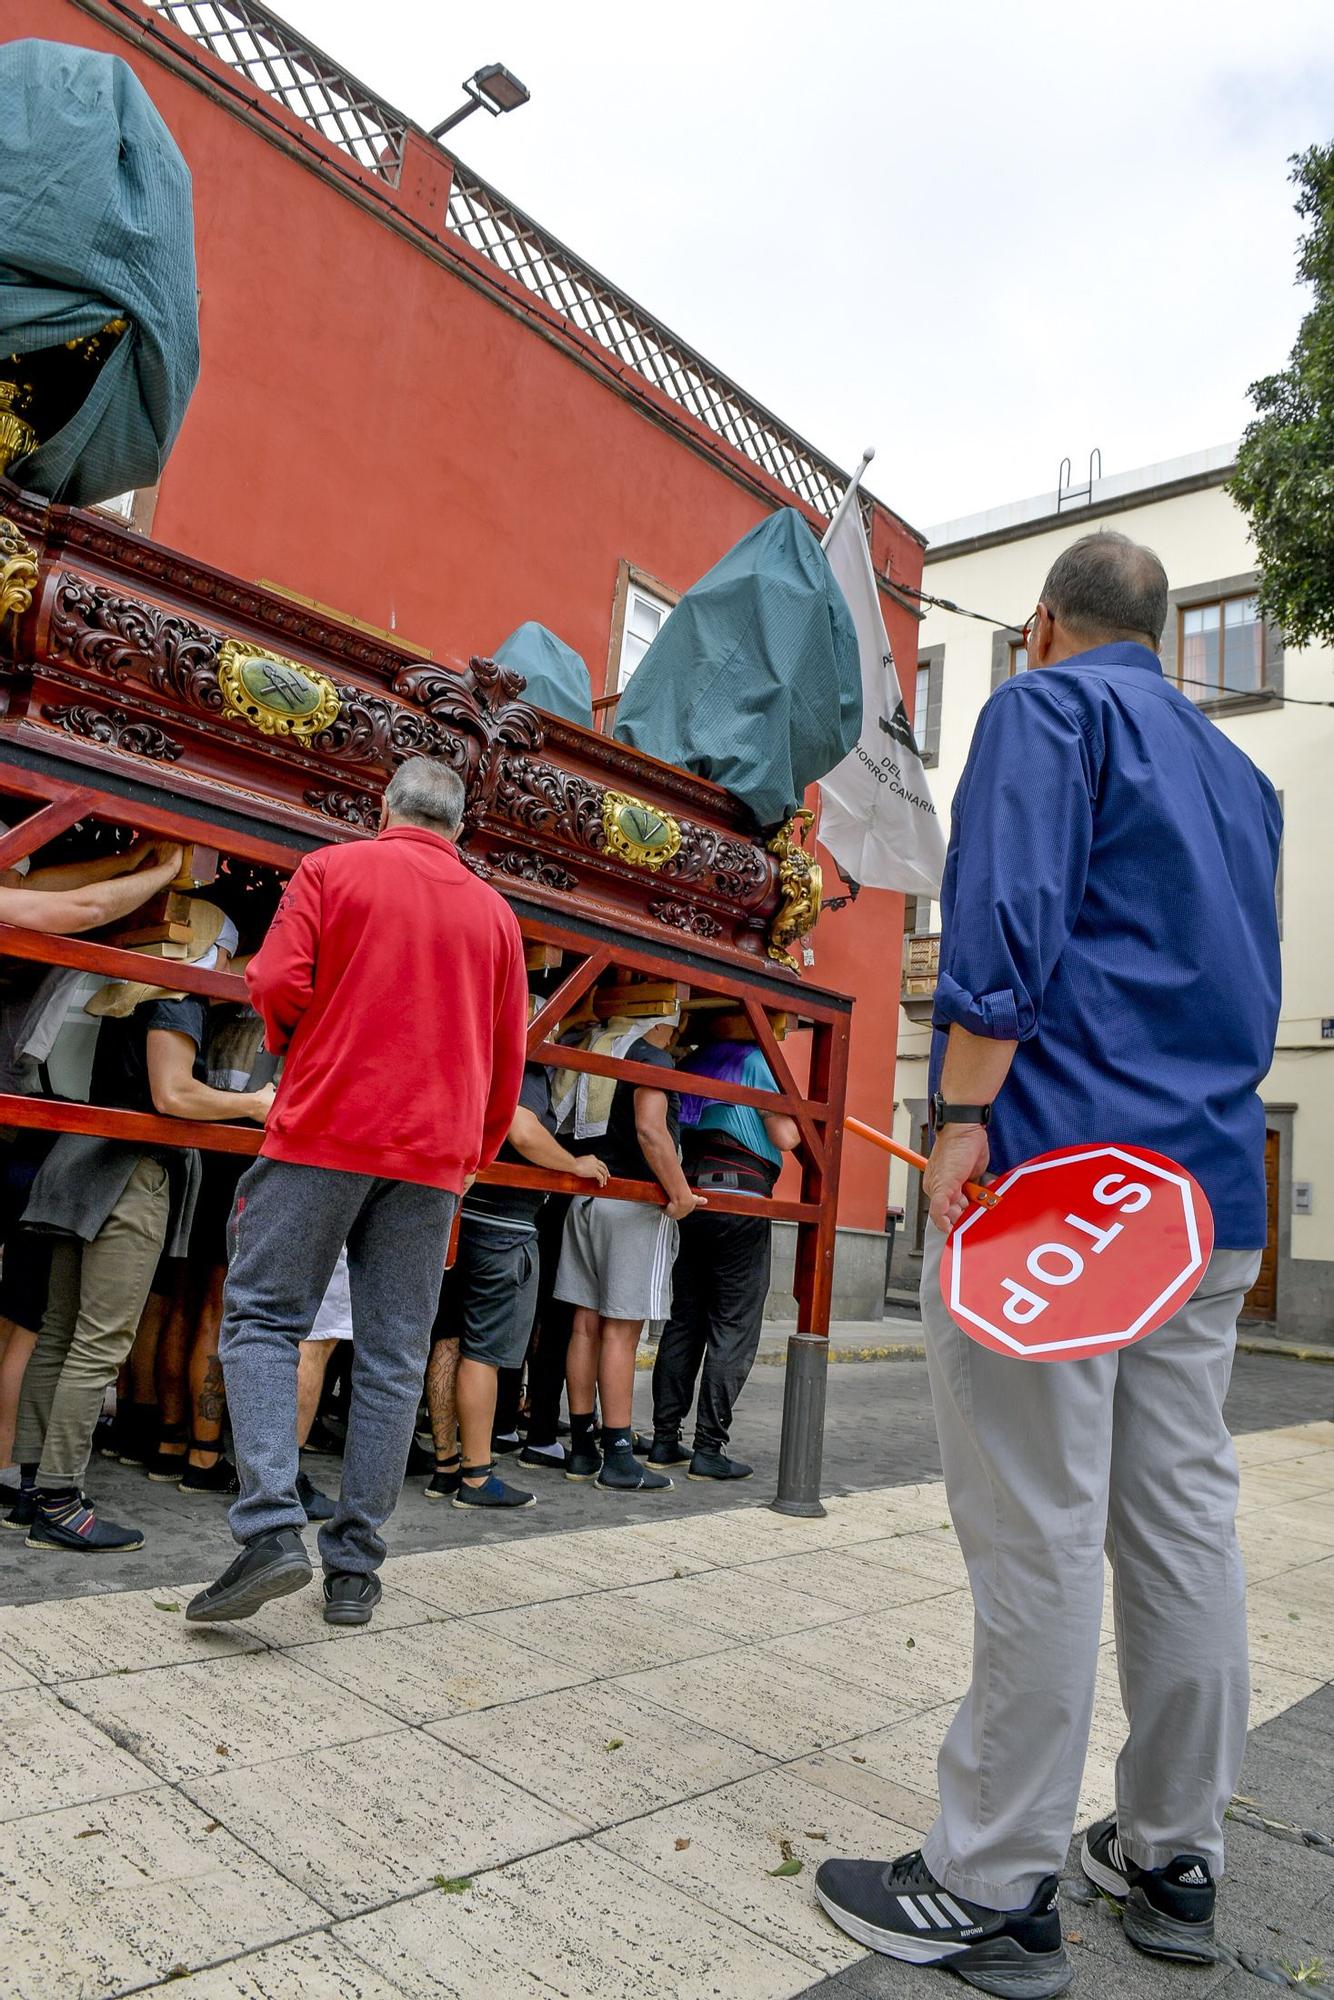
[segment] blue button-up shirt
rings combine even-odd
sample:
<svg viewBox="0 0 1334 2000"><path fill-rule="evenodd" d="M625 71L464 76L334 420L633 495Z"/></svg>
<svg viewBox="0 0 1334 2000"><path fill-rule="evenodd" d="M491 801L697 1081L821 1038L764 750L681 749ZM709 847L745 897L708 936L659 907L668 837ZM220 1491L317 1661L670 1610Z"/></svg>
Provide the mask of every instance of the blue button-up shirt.
<svg viewBox="0 0 1334 2000"><path fill-rule="evenodd" d="M957 792L942 894L941 972L934 1005L931 1089L937 1089L949 1026L1021 1044L992 1116L992 1164L1002 1170L1059 1145L1125 1141L1167 1154L1193 1172L1211 1201L1218 1247L1249 1249L1265 1243L1264 1112L1256 1090L1271 1062L1280 1002L1280 960L1275 891L1282 814L1271 783L1185 696L1165 682L1157 655L1135 643L1115 643L1015 677L995 691L982 712Z"/></svg>

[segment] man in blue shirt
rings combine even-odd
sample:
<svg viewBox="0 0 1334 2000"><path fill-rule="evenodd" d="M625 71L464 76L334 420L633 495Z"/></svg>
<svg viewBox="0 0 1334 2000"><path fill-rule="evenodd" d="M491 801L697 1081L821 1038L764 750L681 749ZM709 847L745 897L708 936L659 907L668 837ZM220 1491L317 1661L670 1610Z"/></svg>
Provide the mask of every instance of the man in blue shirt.
<svg viewBox="0 0 1334 2000"><path fill-rule="evenodd" d="M1249 1701L1243 1571L1235 1528L1238 1471L1223 1416L1239 1310L1265 1244L1264 1112L1256 1090L1270 1065L1279 1010L1280 968L1274 885L1282 818L1271 784L1163 675L1157 652L1167 611L1167 579L1153 552L1109 532L1085 536L1055 562L1024 634L1032 670L1000 687L983 710L957 794L942 897L943 929L932 1066L935 1144L925 1183L931 1211L921 1289L932 1390L950 1507L971 1579L977 1620L973 1681L938 1758L940 1812L921 1849L894 1863L828 1862L816 1879L821 1903L862 1942L900 1959L947 1964L985 1992L1048 1996L1070 1984L1055 1893L1076 1814L1094 1696L1106 1549L1113 1565L1118 1659L1130 1731L1117 1765L1117 1812L1085 1834L1081 1864L1094 1883L1120 1901L1131 1942L1169 1958L1210 1961L1223 1817L1242 1763ZM1094 1359L1032 1366L969 1341L947 1315L938 1287L941 1246L965 1209L964 1182L1050 1149L1091 1140L1135 1143L1174 1157L1199 1179L1214 1210L1216 1251L1195 1297L1144 1342Z"/></svg>
<svg viewBox="0 0 1334 2000"><path fill-rule="evenodd" d="M749 1375L760 1341L771 1262L771 1226L766 1216L738 1216L702 1207L683 1221L673 1278L672 1315L663 1330L653 1373L654 1439L648 1462L655 1467L687 1466L691 1480L734 1480L751 1476L752 1466L727 1454L734 1404ZM796 1122L783 1113L764 1114L758 1109L683 1094L680 1112L684 1168L689 1185L704 1194L720 1190L762 1197L771 1195L781 1170L783 1153L798 1145ZM701 1046L677 1066L682 1071L776 1093L777 1083L743 1011L717 1016ZM684 1449L680 1436L699 1379L693 1449Z"/></svg>

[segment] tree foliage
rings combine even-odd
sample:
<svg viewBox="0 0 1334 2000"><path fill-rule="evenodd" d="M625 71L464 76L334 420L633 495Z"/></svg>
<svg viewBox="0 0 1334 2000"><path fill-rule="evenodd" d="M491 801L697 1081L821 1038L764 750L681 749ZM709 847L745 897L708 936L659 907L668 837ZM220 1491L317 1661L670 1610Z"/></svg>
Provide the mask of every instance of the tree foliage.
<svg viewBox="0 0 1334 2000"><path fill-rule="evenodd" d="M1293 157L1291 178L1300 191L1295 210L1307 225L1299 252L1298 279L1312 286L1313 304L1303 321L1286 368L1251 385L1249 394L1259 414L1244 433L1229 491L1249 519L1258 555L1261 614L1279 625L1290 644L1334 643L1334 147L1333 143Z"/></svg>

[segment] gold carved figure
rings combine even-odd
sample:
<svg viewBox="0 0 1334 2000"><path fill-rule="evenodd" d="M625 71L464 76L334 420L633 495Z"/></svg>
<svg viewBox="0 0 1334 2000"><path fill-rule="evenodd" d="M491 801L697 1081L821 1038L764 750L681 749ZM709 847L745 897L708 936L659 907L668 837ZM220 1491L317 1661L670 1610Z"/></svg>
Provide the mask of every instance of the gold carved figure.
<svg viewBox="0 0 1334 2000"><path fill-rule="evenodd" d="M782 899L770 929L768 957L794 970L801 969L790 947L812 930L819 916L822 903L822 870L812 855L800 844L814 817L812 811L803 808L768 844L768 850L779 860L779 885Z"/></svg>
<svg viewBox="0 0 1334 2000"><path fill-rule="evenodd" d="M24 540L15 523L6 518L0 518L0 624L12 614L19 618L30 608L38 576L36 553Z"/></svg>

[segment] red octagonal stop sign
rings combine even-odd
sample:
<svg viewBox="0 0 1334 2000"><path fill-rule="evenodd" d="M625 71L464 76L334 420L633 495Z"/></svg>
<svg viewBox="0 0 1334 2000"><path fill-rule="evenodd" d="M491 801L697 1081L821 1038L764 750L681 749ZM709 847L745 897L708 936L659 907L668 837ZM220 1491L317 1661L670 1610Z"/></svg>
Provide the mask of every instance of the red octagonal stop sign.
<svg viewBox="0 0 1334 2000"><path fill-rule="evenodd" d="M1192 1295L1203 1275L1213 1247L1213 1222L1207 1199L1193 1176L1168 1158L1133 1146L1100 1145L1054 1151L1019 1165L995 1184L996 1207L972 1206L947 1240L941 1267L941 1297L962 1331L990 1349L1028 1360L1080 1359L1128 1346L1158 1328Z"/></svg>

